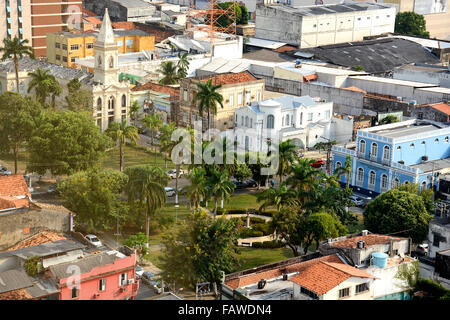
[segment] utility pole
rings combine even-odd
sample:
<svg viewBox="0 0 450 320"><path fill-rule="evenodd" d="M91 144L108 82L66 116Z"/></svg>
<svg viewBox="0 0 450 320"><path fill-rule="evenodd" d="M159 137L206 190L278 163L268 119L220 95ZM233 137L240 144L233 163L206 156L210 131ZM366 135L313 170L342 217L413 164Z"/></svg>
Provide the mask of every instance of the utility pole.
<svg viewBox="0 0 450 320"><path fill-rule="evenodd" d="M332 141L328 138L322 136L320 137L327 140L326 144L327 146L327 152L326 169L328 174L331 174L331 155L332 145Z"/></svg>

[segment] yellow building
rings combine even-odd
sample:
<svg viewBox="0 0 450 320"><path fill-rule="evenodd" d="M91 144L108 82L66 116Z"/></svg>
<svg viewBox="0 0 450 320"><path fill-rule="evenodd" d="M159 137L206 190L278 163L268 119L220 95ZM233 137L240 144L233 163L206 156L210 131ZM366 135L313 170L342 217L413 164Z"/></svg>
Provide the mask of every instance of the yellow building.
<svg viewBox="0 0 450 320"><path fill-rule="evenodd" d="M75 59L94 55L94 42L98 36L98 32L84 32L86 33L62 31L63 32L51 33L47 33L47 57L49 62L60 65L69 67L76 68ZM154 50L155 44L155 36L140 30L114 30L115 39L119 48L119 53L138 52L145 50Z"/></svg>

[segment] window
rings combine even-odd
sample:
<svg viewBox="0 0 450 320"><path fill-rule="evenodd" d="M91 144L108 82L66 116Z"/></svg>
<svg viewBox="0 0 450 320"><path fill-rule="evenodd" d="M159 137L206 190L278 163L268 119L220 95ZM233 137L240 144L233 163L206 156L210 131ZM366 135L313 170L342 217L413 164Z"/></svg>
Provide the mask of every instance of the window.
<svg viewBox="0 0 450 320"><path fill-rule="evenodd" d="M364 154L365 154L365 150L366 144L365 140L361 140L360 143L359 153Z"/></svg>
<svg viewBox="0 0 450 320"><path fill-rule="evenodd" d="M104 278L105 279L100 279L99 282L99 291L105 291L106 289L106 279Z"/></svg>
<svg viewBox="0 0 450 320"><path fill-rule="evenodd" d="M126 107L127 103L127 98L125 94L122 96L122 107Z"/></svg>
<svg viewBox="0 0 450 320"><path fill-rule="evenodd" d="M421 112L419 112L417 116L418 119L423 119L423 113Z"/></svg>
<svg viewBox="0 0 450 320"><path fill-rule="evenodd" d="M244 126L244 116L241 116L241 126Z"/></svg>
<svg viewBox="0 0 450 320"><path fill-rule="evenodd" d="M390 147L388 146L384 146L383 149L383 160L389 160L390 158Z"/></svg>
<svg viewBox="0 0 450 320"><path fill-rule="evenodd" d="M423 181L421 185L421 189L424 190L428 189L427 188L427 182L425 181Z"/></svg>
<svg viewBox="0 0 450 320"><path fill-rule="evenodd" d="M78 287L73 287L72 290L72 298L76 298L79 297L79 291Z"/></svg>
<svg viewBox="0 0 450 320"><path fill-rule="evenodd" d="M102 110L102 99L99 97L97 100L97 110L100 111Z"/></svg>
<svg viewBox="0 0 450 320"><path fill-rule="evenodd" d="M318 299L318 295L314 292L307 289L303 287L301 287L300 291L301 293L306 295L314 299Z"/></svg>
<svg viewBox="0 0 450 320"><path fill-rule="evenodd" d="M356 286L356 294L368 291L369 289L368 285L367 283L363 283Z"/></svg>
<svg viewBox="0 0 450 320"><path fill-rule="evenodd" d="M434 246L438 248L439 248L440 240L440 235L433 233L433 246Z"/></svg>
<svg viewBox="0 0 450 320"><path fill-rule="evenodd" d="M55 48L60 49L60 43L55 42Z"/></svg>
<svg viewBox="0 0 450 320"><path fill-rule="evenodd" d="M303 123L303 112L301 112L300 115L300 125L304 124Z"/></svg>
<svg viewBox="0 0 450 320"><path fill-rule="evenodd" d="M245 151L248 151L249 149L249 137L247 136L245 136Z"/></svg>
<svg viewBox="0 0 450 320"><path fill-rule="evenodd" d="M308 113L307 117L308 115L308 119L306 120L311 121L312 121L313 117L313 113Z"/></svg>
<svg viewBox="0 0 450 320"><path fill-rule="evenodd" d="M331 116L330 110L326 110L325 113L325 119L330 119L330 114Z"/></svg>
<svg viewBox="0 0 450 320"><path fill-rule="evenodd" d="M188 92L185 88L185 90L183 90L183 100L186 101L188 100Z"/></svg>
<svg viewBox="0 0 450 320"><path fill-rule="evenodd" d="M71 62L74 63L76 58L79 58L77 57L71 57Z"/></svg>
<svg viewBox="0 0 450 320"><path fill-rule="evenodd" d="M108 109L113 110L115 106L115 101L113 96L111 96L108 101Z"/></svg>
<svg viewBox="0 0 450 320"><path fill-rule="evenodd" d="M71 51L78 50L79 49L79 45L77 44L73 44L75 45L71 45L70 48Z"/></svg>
<svg viewBox="0 0 450 320"><path fill-rule="evenodd" d="M273 115L269 115L267 118L267 129L273 129L274 127L274 117Z"/></svg>
<svg viewBox="0 0 450 320"><path fill-rule="evenodd" d="M437 137L434 141L435 143L439 143L439 139Z"/></svg>
<svg viewBox="0 0 450 320"><path fill-rule="evenodd" d="M92 49L94 47L93 43L87 43L86 46L87 49Z"/></svg>
<svg viewBox="0 0 450 320"><path fill-rule="evenodd" d="M347 288L339 290L339 298L341 298L348 297L349 295L349 289L351 288Z"/></svg>
<svg viewBox="0 0 450 320"><path fill-rule="evenodd" d="M98 56L97 62L98 60L98 65L101 66L102 64L102 60L101 56Z"/></svg>
<svg viewBox="0 0 450 320"><path fill-rule="evenodd" d="M237 124L238 120L238 115L236 113L235 117L235 121Z"/></svg>
<svg viewBox="0 0 450 320"><path fill-rule="evenodd" d="M337 161L335 167L335 169L337 169L342 166L341 162Z"/></svg>
<svg viewBox="0 0 450 320"><path fill-rule="evenodd" d="M414 149L415 146L414 143L411 143L410 146L411 149Z"/></svg>
<svg viewBox="0 0 450 320"><path fill-rule="evenodd" d="M249 120L250 128L252 128L253 119L251 117Z"/></svg>
<svg viewBox="0 0 450 320"><path fill-rule="evenodd" d="M65 56L61 57L63 58L63 62L67 62L68 60L69 59Z"/></svg>
<svg viewBox="0 0 450 320"><path fill-rule="evenodd" d="M55 58L57 61L60 61L61 59L60 55L56 55Z"/></svg>
<svg viewBox="0 0 450 320"><path fill-rule="evenodd" d="M397 178L395 178L394 183L394 187L397 188L399 187L399 179Z"/></svg>
<svg viewBox="0 0 450 320"><path fill-rule="evenodd" d="M238 99L237 103L238 101L238 106L241 106L243 102L242 103L242 99L243 95L242 92L239 92L238 95Z"/></svg>
<svg viewBox="0 0 450 320"><path fill-rule="evenodd" d="M285 125L287 125L287 127L290 123L290 119L289 115L286 115L286 121Z"/></svg>
<svg viewBox="0 0 450 320"><path fill-rule="evenodd" d="M382 174L381 179L381 188L383 189L387 189L387 176L386 174Z"/></svg>
<svg viewBox="0 0 450 320"><path fill-rule="evenodd" d="M229 105L233 107L234 105L234 94L230 94L229 97Z"/></svg>
<svg viewBox="0 0 450 320"><path fill-rule="evenodd" d="M374 171L370 171L369 174L369 182L368 182L370 186L374 186L375 185L375 181L376 175Z"/></svg>
<svg viewBox="0 0 450 320"><path fill-rule="evenodd" d="M258 90L257 93L257 101L261 101L261 90Z"/></svg>
<svg viewBox="0 0 450 320"><path fill-rule="evenodd" d="M245 94L245 102L248 103L251 101L251 95L250 91L246 91Z"/></svg>
<svg viewBox="0 0 450 320"><path fill-rule="evenodd" d="M66 44L62 44L62 48L63 50L67 50L67 45Z"/></svg>
<svg viewBox="0 0 450 320"><path fill-rule="evenodd" d="M128 274L126 273L122 273L121 275L120 273L119 280L119 286L123 286L127 284L127 282Z"/></svg>
<svg viewBox="0 0 450 320"><path fill-rule="evenodd" d="M371 157L377 157L378 147L379 146L375 143L372 143L371 148Z"/></svg>
<svg viewBox="0 0 450 320"><path fill-rule="evenodd" d="M364 169L362 168L358 168L357 177L358 182L362 183L364 180Z"/></svg>
<svg viewBox="0 0 450 320"><path fill-rule="evenodd" d="M111 56L110 55L109 62L109 68L114 68L114 58Z"/></svg>
<svg viewBox="0 0 450 320"><path fill-rule="evenodd" d="M245 127L248 127L249 125L249 119L247 115L245 118Z"/></svg>
<svg viewBox="0 0 450 320"><path fill-rule="evenodd" d="M447 135L444 140L444 143L448 143L449 139L449 138Z"/></svg>

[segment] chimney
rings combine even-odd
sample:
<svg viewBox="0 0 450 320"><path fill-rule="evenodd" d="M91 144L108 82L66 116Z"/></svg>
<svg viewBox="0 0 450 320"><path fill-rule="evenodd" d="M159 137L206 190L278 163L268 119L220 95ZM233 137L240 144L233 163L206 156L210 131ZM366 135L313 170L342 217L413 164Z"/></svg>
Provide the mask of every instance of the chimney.
<svg viewBox="0 0 450 320"><path fill-rule="evenodd" d="M361 232L361 236L367 236L368 234L368 230L362 230Z"/></svg>

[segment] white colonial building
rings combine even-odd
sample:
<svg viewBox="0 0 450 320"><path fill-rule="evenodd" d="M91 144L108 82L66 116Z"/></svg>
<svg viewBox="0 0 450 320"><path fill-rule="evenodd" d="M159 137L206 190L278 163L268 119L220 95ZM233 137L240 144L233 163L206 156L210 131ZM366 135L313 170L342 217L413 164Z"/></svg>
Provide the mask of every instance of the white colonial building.
<svg viewBox="0 0 450 320"><path fill-rule="evenodd" d="M312 148L317 142L325 142L332 137L333 128L332 127L333 103L322 101L318 98L312 98L308 96L297 97L293 96L283 96L266 100L236 109L235 114L235 125L234 130L238 145L248 151L256 152L267 148L268 140L276 137L280 142L292 139L296 145L302 148Z"/></svg>

